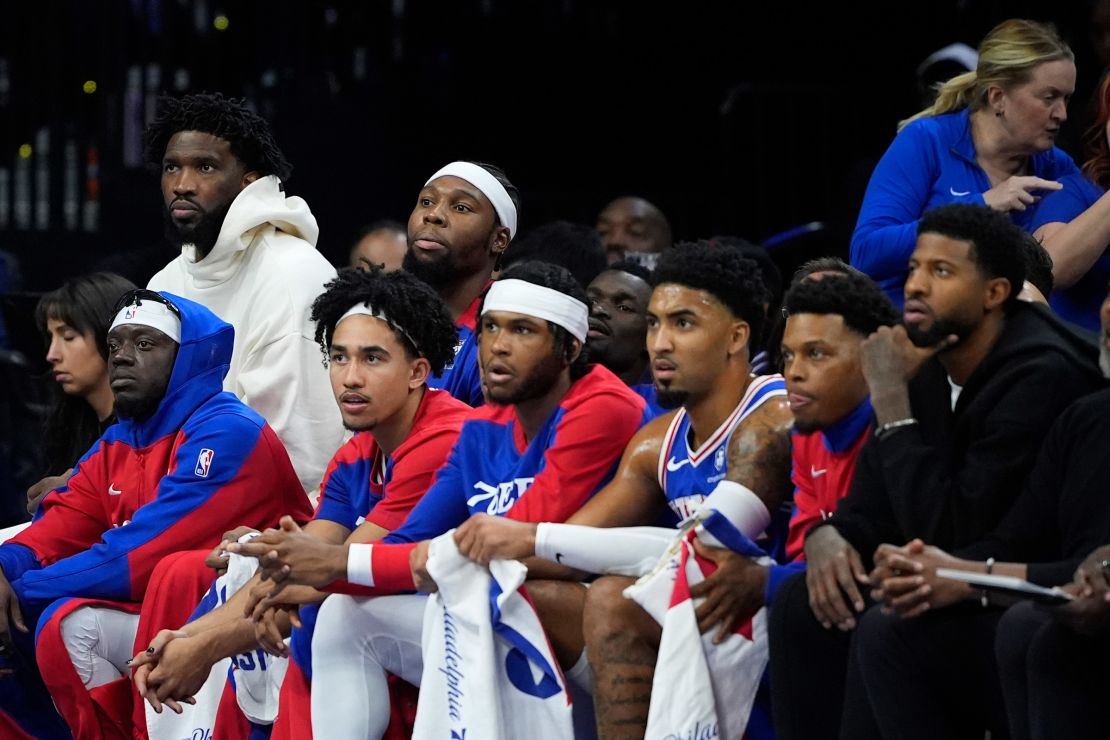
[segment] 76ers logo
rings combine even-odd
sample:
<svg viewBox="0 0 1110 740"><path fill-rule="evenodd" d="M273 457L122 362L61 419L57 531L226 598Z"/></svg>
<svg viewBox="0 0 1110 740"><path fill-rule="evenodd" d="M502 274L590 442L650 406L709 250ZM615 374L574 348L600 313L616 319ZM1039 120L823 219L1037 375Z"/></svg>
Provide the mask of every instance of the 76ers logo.
<svg viewBox="0 0 1110 740"><path fill-rule="evenodd" d="M197 477L207 477L209 472L214 455L214 450L207 448L203 448L199 454L194 472Z"/></svg>
<svg viewBox="0 0 1110 740"><path fill-rule="evenodd" d="M129 306L126 310L124 318L127 320L133 319L135 317L136 309L134 306Z"/></svg>

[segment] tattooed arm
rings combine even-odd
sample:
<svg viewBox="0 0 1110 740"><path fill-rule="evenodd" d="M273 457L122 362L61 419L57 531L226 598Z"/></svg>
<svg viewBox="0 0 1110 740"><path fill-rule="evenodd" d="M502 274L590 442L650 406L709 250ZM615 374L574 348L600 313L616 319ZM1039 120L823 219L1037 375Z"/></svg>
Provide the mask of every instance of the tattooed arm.
<svg viewBox="0 0 1110 740"><path fill-rule="evenodd" d="M790 477L792 416L786 399L775 398L763 405L742 423L733 434L729 451L729 464L726 479L745 486L757 495L771 513L778 510L790 495L792 488ZM721 642L740 624L752 616L764 603L768 569L731 550L706 546L696 539L694 545L699 554L715 562L717 567L713 574L691 588L691 596L706 599L697 607L696 614L700 631L705 632L717 626L715 641Z"/></svg>
<svg viewBox="0 0 1110 740"><path fill-rule="evenodd" d="M771 512L778 510L791 494L791 433L793 417L786 398L775 398L768 401L742 422L732 436L729 451L729 461L726 479L744 485L756 494Z"/></svg>

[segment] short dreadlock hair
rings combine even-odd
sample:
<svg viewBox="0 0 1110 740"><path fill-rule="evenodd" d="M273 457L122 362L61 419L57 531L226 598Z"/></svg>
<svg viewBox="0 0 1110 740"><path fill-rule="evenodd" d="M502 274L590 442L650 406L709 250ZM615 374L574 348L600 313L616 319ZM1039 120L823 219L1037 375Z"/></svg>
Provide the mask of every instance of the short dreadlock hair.
<svg viewBox="0 0 1110 740"><path fill-rule="evenodd" d="M706 241L677 243L672 249L663 252L653 272L653 287L669 283L707 292L719 301L736 317L746 322L750 326L749 345L761 337L766 318L764 305L770 298L762 280L760 268L756 262L742 254L739 249L726 245L715 245Z"/></svg>
<svg viewBox="0 0 1110 740"><path fill-rule="evenodd" d="M259 172L262 176L275 175L285 183L291 177L293 167L277 145L268 122L247 108L245 99L226 98L220 93L200 93L177 98L163 96L158 99L155 118L146 130L144 159L152 168L160 168L169 141L176 133L184 131L199 131L229 141L231 153L249 170Z"/></svg>
<svg viewBox="0 0 1110 740"><path fill-rule="evenodd" d="M385 272L375 265L368 270L345 268L325 286L325 292L316 298L311 309L311 320L316 323L315 338L324 356L325 366L336 325L342 316L356 304L367 304L388 316L395 334L411 359L421 356L428 360L433 374L439 374L453 359L459 333L446 305L436 292L416 277L403 271Z"/></svg>
<svg viewBox="0 0 1110 740"><path fill-rule="evenodd" d="M865 337L877 330L881 326L893 326L900 322L900 317L893 305L878 286L866 275L850 272L829 274L817 280L803 280L790 288L785 297L784 311L788 315L806 313L841 316L846 326Z"/></svg>

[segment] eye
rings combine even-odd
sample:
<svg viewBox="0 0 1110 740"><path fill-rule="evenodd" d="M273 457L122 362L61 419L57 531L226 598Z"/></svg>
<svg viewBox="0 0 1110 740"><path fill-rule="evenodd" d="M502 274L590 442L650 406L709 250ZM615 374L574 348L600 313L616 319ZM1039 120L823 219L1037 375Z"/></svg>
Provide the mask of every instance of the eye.
<svg viewBox="0 0 1110 740"><path fill-rule="evenodd" d="M107 343L107 348L110 353L114 353L118 351L119 347L119 343L113 340L109 340Z"/></svg>
<svg viewBox="0 0 1110 740"><path fill-rule="evenodd" d="M934 269L934 273L938 276L943 277L950 275L950 271L946 267L937 265Z"/></svg>
<svg viewBox="0 0 1110 740"><path fill-rule="evenodd" d="M372 354L366 356L365 361L368 364L372 365L379 364L382 360L382 358L376 355Z"/></svg>
<svg viewBox="0 0 1110 740"><path fill-rule="evenodd" d="M76 339L78 335L71 333L66 333L62 335L62 339L67 342L70 342Z"/></svg>
<svg viewBox="0 0 1110 740"><path fill-rule="evenodd" d="M151 341L147 339L141 339L136 342L136 346L140 349L145 350L150 349L153 345Z"/></svg>
<svg viewBox="0 0 1110 740"><path fill-rule="evenodd" d="M215 171L215 166L209 163L204 163L198 168L203 173L210 173Z"/></svg>
<svg viewBox="0 0 1110 740"><path fill-rule="evenodd" d="M633 307L626 304L618 304L617 307L620 311L628 313L635 313L635 309Z"/></svg>
<svg viewBox="0 0 1110 740"><path fill-rule="evenodd" d="M423 197L419 199L419 204L424 207L431 207L433 203L431 199L427 197Z"/></svg>
<svg viewBox="0 0 1110 740"><path fill-rule="evenodd" d="M783 350L781 355L784 364L788 364L793 361L794 354L791 352Z"/></svg>
<svg viewBox="0 0 1110 740"><path fill-rule="evenodd" d="M649 329L656 329L658 326L658 319L653 316L648 316L646 320L647 325Z"/></svg>
<svg viewBox="0 0 1110 740"><path fill-rule="evenodd" d="M461 203L456 203L454 209L458 212L465 213L472 212L473 208L472 210L467 204Z"/></svg>
<svg viewBox="0 0 1110 740"><path fill-rule="evenodd" d="M163 163L163 173L171 173L177 171L177 165L172 163Z"/></svg>
<svg viewBox="0 0 1110 740"><path fill-rule="evenodd" d="M497 327L496 323L492 321L484 321L482 327L482 331L485 333L492 333L496 331Z"/></svg>
<svg viewBox="0 0 1110 740"><path fill-rule="evenodd" d="M346 363L346 357L344 354L337 352L333 352L330 356L330 361L332 364L341 365Z"/></svg>
<svg viewBox="0 0 1110 740"><path fill-rule="evenodd" d="M675 323L680 328L689 328L693 326L693 323L689 319L685 318L678 318Z"/></svg>
<svg viewBox="0 0 1110 740"><path fill-rule="evenodd" d="M523 335L532 334L533 332L532 328L523 325L519 325L515 327L515 333Z"/></svg>
<svg viewBox="0 0 1110 740"><path fill-rule="evenodd" d="M807 354L810 359L816 360L823 359L826 355L825 351L819 348L811 348Z"/></svg>

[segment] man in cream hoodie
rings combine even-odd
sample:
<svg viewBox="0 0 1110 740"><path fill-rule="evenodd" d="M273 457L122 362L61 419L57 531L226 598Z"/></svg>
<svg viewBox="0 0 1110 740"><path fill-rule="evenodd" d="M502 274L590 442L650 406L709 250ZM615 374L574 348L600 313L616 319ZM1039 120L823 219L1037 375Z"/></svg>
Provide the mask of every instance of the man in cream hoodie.
<svg viewBox="0 0 1110 740"><path fill-rule="evenodd" d="M201 303L235 327L232 362L223 386L264 417L285 446L304 489L311 493L318 487L327 462L342 442L342 426L309 317L311 303L336 272L314 247L320 230L304 199L285 196L283 184L292 168L275 142L267 122L237 101L218 94L193 94L180 99L162 98L146 136L146 160L160 169L167 237L182 253L149 281L150 289L168 291Z"/></svg>

